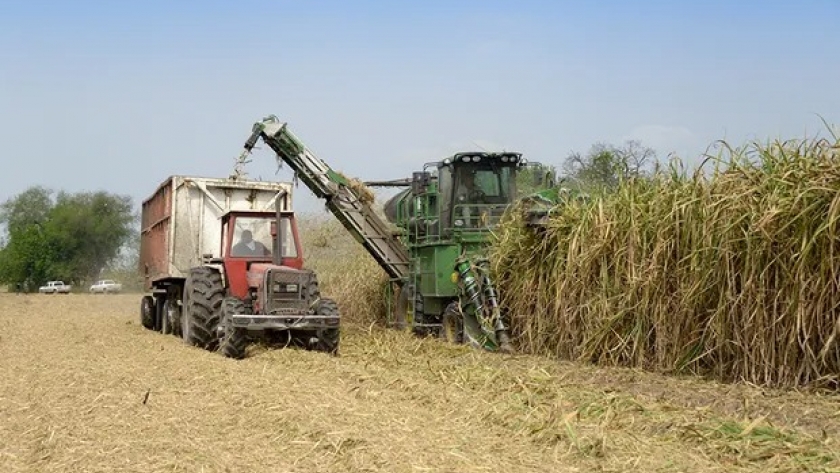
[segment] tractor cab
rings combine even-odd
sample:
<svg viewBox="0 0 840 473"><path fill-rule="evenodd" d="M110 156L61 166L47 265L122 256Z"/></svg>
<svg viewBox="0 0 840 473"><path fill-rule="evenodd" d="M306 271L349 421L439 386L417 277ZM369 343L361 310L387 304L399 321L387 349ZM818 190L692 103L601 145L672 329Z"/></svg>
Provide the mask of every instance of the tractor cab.
<svg viewBox="0 0 840 473"><path fill-rule="evenodd" d="M496 224L508 206L513 202L516 195L516 175L519 167L526 164L519 153L479 153L459 153L440 162L437 167L440 204L442 223L445 227L463 230L471 229L476 230L486 229Z"/></svg>
<svg viewBox="0 0 840 473"><path fill-rule="evenodd" d="M222 255L231 295L243 299L260 286L263 274L268 267L282 267L299 270L303 268L303 255L294 212L254 211L236 211L226 213L222 218Z"/></svg>
<svg viewBox="0 0 840 473"><path fill-rule="evenodd" d="M509 207L526 193L545 185L553 186L553 173L546 172L546 167L539 163L530 164L518 153L462 152L440 161L425 164L423 171L414 173L407 183L410 187L391 198L384 206L386 219L406 229L409 242L415 244L449 241L453 238L460 239L456 234L478 242L486 240L487 232L497 224Z"/></svg>

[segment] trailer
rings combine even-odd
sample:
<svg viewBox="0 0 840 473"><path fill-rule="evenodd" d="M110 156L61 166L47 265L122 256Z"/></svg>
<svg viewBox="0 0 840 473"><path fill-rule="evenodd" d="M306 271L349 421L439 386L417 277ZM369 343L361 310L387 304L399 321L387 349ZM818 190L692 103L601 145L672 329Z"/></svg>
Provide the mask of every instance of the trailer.
<svg viewBox="0 0 840 473"><path fill-rule="evenodd" d="M291 183L173 175L166 179L142 205L139 272L143 278L146 294L142 297L140 315L142 325L148 329L181 336L185 342L211 350L220 349L227 357L242 358L248 340L259 334L281 331L300 336L326 351L337 352L339 315L334 302L320 296L316 274L303 268L303 255L292 205L292 187Z"/></svg>

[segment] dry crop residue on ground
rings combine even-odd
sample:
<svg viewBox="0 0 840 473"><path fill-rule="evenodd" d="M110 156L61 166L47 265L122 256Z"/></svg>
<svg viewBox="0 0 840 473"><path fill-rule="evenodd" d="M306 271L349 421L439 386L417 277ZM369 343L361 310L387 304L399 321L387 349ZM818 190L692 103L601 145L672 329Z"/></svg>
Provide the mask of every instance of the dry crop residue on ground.
<svg viewBox="0 0 840 473"><path fill-rule="evenodd" d="M646 472L831 471L839 467L840 405L836 398L666 378L630 370L592 368L531 357L487 354L385 330L347 327L340 358L295 349L271 350L256 347L248 360L236 361L186 346L175 338L146 331L136 322L139 296L52 296L0 294L0 471L67 471L340 472L363 471L403 472L638 471Z"/></svg>

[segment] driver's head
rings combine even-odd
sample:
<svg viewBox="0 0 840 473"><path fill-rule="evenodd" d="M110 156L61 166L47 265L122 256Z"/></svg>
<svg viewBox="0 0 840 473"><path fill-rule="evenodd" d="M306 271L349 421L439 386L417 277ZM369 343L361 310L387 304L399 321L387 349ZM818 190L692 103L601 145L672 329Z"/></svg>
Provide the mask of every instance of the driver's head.
<svg viewBox="0 0 840 473"><path fill-rule="evenodd" d="M252 239L252 232L249 230L243 230L241 234L241 241L244 243L248 243L253 240Z"/></svg>
<svg viewBox="0 0 840 473"><path fill-rule="evenodd" d="M470 189L474 188L475 185L474 180L474 174L471 172L466 172L463 179L464 185Z"/></svg>

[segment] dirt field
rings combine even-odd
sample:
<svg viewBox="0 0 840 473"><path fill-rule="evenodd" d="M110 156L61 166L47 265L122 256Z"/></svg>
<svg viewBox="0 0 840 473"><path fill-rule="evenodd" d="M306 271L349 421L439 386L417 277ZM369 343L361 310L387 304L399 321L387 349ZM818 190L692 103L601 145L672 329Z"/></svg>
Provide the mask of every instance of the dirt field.
<svg viewBox="0 0 840 473"><path fill-rule="evenodd" d="M746 386L725 386L692 379L680 380L627 370L601 370L531 357L481 353L385 330L350 326L345 332L340 358L294 349L268 351L257 347L250 358L239 362L186 346L175 338L146 331L137 323L139 296L19 296L0 293L0 471L135 472L343 472L358 471L413 472L635 471L650 472L760 471L840 471L840 401L837 397L768 391Z"/></svg>

